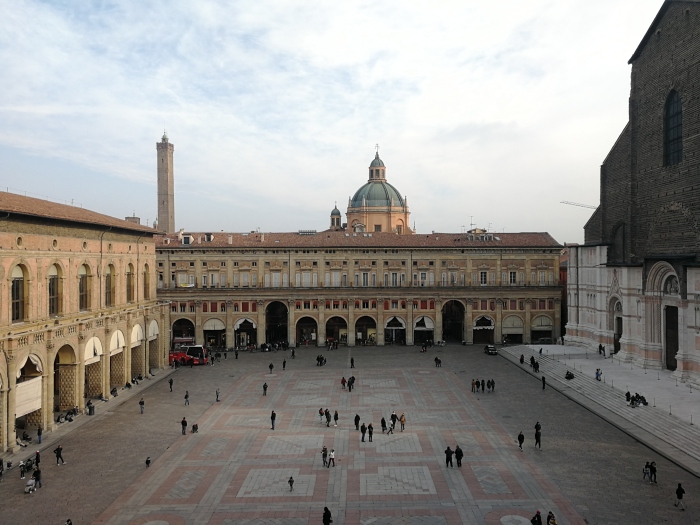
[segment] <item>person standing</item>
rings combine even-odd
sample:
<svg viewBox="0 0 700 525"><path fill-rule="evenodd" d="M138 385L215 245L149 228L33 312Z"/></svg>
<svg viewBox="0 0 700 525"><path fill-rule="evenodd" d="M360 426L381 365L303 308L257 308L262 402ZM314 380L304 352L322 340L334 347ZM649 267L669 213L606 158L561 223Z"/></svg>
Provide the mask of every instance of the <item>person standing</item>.
<svg viewBox="0 0 700 525"><path fill-rule="evenodd" d="M290 476L288 483L290 487L290 491L294 491L293 490L294 481L293 476Z"/></svg>
<svg viewBox="0 0 700 525"><path fill-rule="evenodd" d="M327 462L328 454L327 447L324 445L322 448L322 454L323 466L326 467L327 467L328 461Z"/></svg>
<svg viewBox="0 0 700 525"><path fill-rule="evenodd" d="M351 368L355 368L354 359L355 358L351 358Z"/></svg>
<svg viewBox="0 0 700 525"><path fill-rule="evenodd" d="M140 409L140 413L142 414L144 413L145 403L144 398L142 397L139 402Z"/></svg>
<svg viewBox="0 0 700 525"><path fill-rule="evenodd" d="M328 508L329 507L324 507L324 511L322 521L323 525L329 525L333 522L331 513Z"/></svg>
<svg viewBox="0 0 700 525"><path fill-rule="evenodd" d="M331 414L329 409L326 409L325 412L325 416L327 423L327 427L330 427L331 418L332 418Z"/></svg>
<svg viewBox="0 0 700 525"><path fill-rule="evenodd" d="M286 370L286 360L287 359L283 360L283 371Z"/></svg>
<svg viewBox="0 0 700 525"><path fill-rule="evenodd" d="M677 500L674 506L679 507L679 505L682 511L686 510L685 509L685 506L683 501L683 497L685 493L685 491L682 487L682 483L678 483L678 486L676 490L676 496Z"/></svg>
<svg viewBox="0 0 700 525"><path fill-rule="evenodd" d="M41 476L41 471L38 465L37 466L34 470L32 477L35 481L35 488L38 488L37 489L42 487Z"/></svg>
<svg viewBox="0 0 700 525"><path fill-rule="evenodd" d="M41 444L42 442L42 436L43 430L41 425L39 425L37 429L37 432L38 444Z"/></svg>
<svg viewBox="0 0 700 525"><path fill-rule="evenodd" d="M361 436L361 441L364 442L367 429L366 424L365 426L364 422L360 428Z"/></svg>
<svg viewBox="0 0 700 525"><path fill-rule="evenodd" d="M370 423L367 428L369 442L373 442L373 427L372 423Z"/></svg>
<svg viewBox="0 0 700 525"><path fill-rule="evenodd" d="M453 459L454 450L453 452L449 445L445 451L446 468L448 466L453 469Z"/></svg>
<svg viewBox="0 0 700 525"><path fill-rule="evenodd" d="M656 463L652 461L650 464L650 483L657 483L656 478L657 470Z"/></svg>
<svg viewBox="0 0 700 525"><path fill-rule="evenodd" d="M182 435L186 435L186 430L188 425L187 421L185 417L183 417L181 421L182 433Z"/></svg>
<svg viewBox="0 0 700 525"><path fill-rule="evenodd" d="M495 380L491 379L491 391L494 392L495 390Z"/></svg>
<svg viewBox="0 0 700 525"><path fill-rule="evenodd" d="M189 393L186 389L185 397L184 398L185 402L184 404L185 406L189 406L190 405L189 398Z"/></svg>
<svg viewBox="0 0 700 525"><path fill-rule="evenodd" d="M543 525L542 522L541 514L539 510L538 511L537 509L536 514L531 520L532 525Z"/></svg>
<svg viewBox="0 0 700 525"><path fill-rule="evenodd" d="M338 425L339 415L337 409L334 413L333 420L334 418L334 426L337 427Z"/></svg>
<svg viewBox="0 0 700 525"><path fill-rule="evenodd" d="M475 381L476 380L472 379L471 384L471 389L472 393L475 393Z"/></svg>
<svg viewBox="0 0 700 525"><path fill-rule="evenodd" d="M456 460L457 462L457 466L460 467L462 466L462 459L464 455L462 449L457 444L455 451L454 450Z"/></svg>
<svg viewBox="0 0 700 525"><path fill-rule="evenodd" d="M331 462L333 463L333 467L335 467L335 454L334 449L331 449L331 450L328 457L327 468L330 468Z"/></svg>
<svg viewBox="0 0 700 525"><path fill-rule="evenodd" d="M521 430L517 438L520 450L523 451L524 435Z"/></svg>
<svg viewBox="0 0 700 525"><path fill-rule="evenodd" d="M541 379L542 383L542 389L545 390L546 383L546 379L544 375L543 375Z"/></svg>
<svg viewBox="0 0 700 525"><path fill-rule="evenodd" d="M347 382L344 376L343 376L341 380L341 388L344 389L346 388L346 384Z"/></svg>
<svg viewBox="0 0 700 525"><path fill-rule="evenodd" d="M321 425L322 424L324 416L324 411L322 407L320 408L319 409L319 413L318 411Z"/></svg>
<svg viewBox="0 0 700 525"><path fill-rule="evenodd" d="M267 383L265 382L263 385L263 396L266 396L267 391L268 387Z"/></svg>
<svg viewBox="0 0 700 525"><path fill-rule="evenodd" d="M38 449L35 454L34 462L35 466L39 467L41 459L40 451Z"/></svg>
<svg viewBox="0 0 700 525"><path fill-rule="evenodd" d="M476 388L476 393L479 393L480 389L480 380L477 378L475 382Z"/></svg>
<svg viewBox="0 0 700 525"><path fill-rule="evenodd" d="M173 384L174 382L172 378L170 378L168 382L169 383L170 391L171 392L173 392Z"/></svg>
<svg viewBox="0 0 700 525"><path fill-rule="evenodd" d="M386 419L383 417L382 416L380 424L381 422L382 433L383 433L387 430L387 426Z"/></svg>
<svg viewBox="0 0 700 525"><path fill-rule="evenodd" d="M236 361L238 358L238 350L237 348L234 352L235 356Z"/></svg>
<svg viewBox="0 0 700 525"><path fill-rule="evenodd" d="M274 367L273 363L270 363L269 366L270 373L271 375Z"/></svg>
<svg viewBox="0 0 700 525"><path fill-rule="evenodd" d="M274 410L272 410L271 415L271 429L274 430L275 430L275 428L276 414Z"/></svg>
<svg viewBox="0 0 700 525"><path fill-rule="evenodd" d="M486 387L486 383L484 379L482 379L481 382L481 392L484 393L486 392L485 385Z"/></svg>
<svg viewBox="0 0 700 525"><path fill-rule="evenodd" d="M218 402L220 401L219 396L220 398L220 390L221 389L217 388L215 393L216 395L216 402Z"/></svg>
<svg viewBox="0 0 700 525"><path fill-rule="evenodd" d="M402 413L399 419L401 426L401 432L403 432L405 428L406 418L404 413Z"/></svg>
<svg viewBox="0 0 700 525"><path fill-rule="evenodd" d="M61 464L65 464L65 461L62 456L62 445L59 444L55 450L54 449L54 453L56 456L56 462L57 466L59 463L59 459L61 462Z"/></svg>
<svg viewBox="0 0 700 525"><path fill-rule="evenodd" d="M359 430L360 417L357 413L354 419L354 423L355 423L356 430Z"/></svg>
<svg viewBox="0 0 700 525"><path fill-rule="evenodd" d="M295 349L292 349L291 354L292 359L295 359Z"/></svg>
<svg viewBox="0 0 700 525"><path fill-rule="evenodd" d="M537 422L534 428L535 428L535 447L539 447L540 451L541 449L541 426L539 422Z"/></svg>
<svg viewBox="0 0 700 525"><path fill-rule="evenodd" d="M19 466L20 475L20 479L25 479L26 467L25 463L24 461L20 461Z"/></svg>

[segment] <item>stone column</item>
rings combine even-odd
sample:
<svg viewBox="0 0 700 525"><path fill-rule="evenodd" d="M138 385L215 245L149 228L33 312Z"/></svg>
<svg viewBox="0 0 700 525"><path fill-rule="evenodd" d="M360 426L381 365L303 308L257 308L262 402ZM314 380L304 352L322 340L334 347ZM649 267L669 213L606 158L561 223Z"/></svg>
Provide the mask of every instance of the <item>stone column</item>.
<svg viewBox="0 0 700 525"><path fill-rule="evenodd" d="M414 316L413 299L406 299L407 317L406 324L407 322L406 331L406 345L410 346L414 344Z"/></svg>
<svg viewBox="0 0 700 525"><path fill-rule="evenodd" d="M442 301L439 299L435 299L435 306L433 314L435 318L435 322L434 341L443 340L443 334L442 311L441 312L442 305Z"/></svg>
<svg viewBox="0 0 700 525"><path fill-rule="evenodd" d="M501 344L503 336L502 333L503 306L503 299L499 298L496 301L496 309L494 333L494 344Z"/></svg>
<svg viewBox="0 0 700 525"><path fill-rule="evenodd" d="M195 344L199 344L203 345L205 344L203 332L202 311L202 301L195 301Z"/></svg>
<svg viewBox="0 0 700 525"><path fill-rule="evenodd" d="M291 300L288 300L288 337L287 337L290 347L295 346L296 342L296 337L295 314L295 301Z"/></svg>
<svg viewBox="0 0 700 525"><path fill-rule="evenodd" d="M525 333L523 335L523 340L524 344L532 344L531 337L531 299L525 299L525 316L524 329Z"/></svg>
<svg viewBox="0 0 700 525"><path fill-rule="evenodd" d="M384 309L385 305L384 303L386 299L379 298L377 301L377 325L376 344L379 346L384 346L385 342L384 325Z"/></svg>
<svg viewBox="0 0 700 525"><path fill-rule="evenodd" d="M227 300L226 303L226 347L231 348L236 346L233 318L233 300Z"/></svg>
<svg viewBox="0 0 700 525"><path fill-rule="evenodd" d="M84 363L85 359L85 352L86 338L78 336L78 346L76 360L77 364L78 398L78 405L80 409L84 409L85 397L85 389L86 367Z"/></svg>
<svg viewBox="0 0 700 525"><path fill-rule="evenodd" d="M554 330L553 336L554 342L557 342L561 335L561 298L557 298L553 300L555 309L554 314L554 323L553 332Z"/></svg>
<svg viewBox="0 0 700 525"><path fill-rule="evenodd" d="M266 321L264 303L262 300L257 301L258 316L257 339L256 343L259 347L259 345L266 342Z"/></svg>
<svg viewBox="0 0 700 525"><path fill-rule="evenodd" d="M326 332L325 309L325 300L319 300L318 320L317 339L317 346L325 346L326 342Z"/></svg>
<svg viewBox="0 0 700 525"><path fill-rule="evenodd" d="M348 325L347 332L348 330L347 346L355 346L356 341L355 338L356 331L355 326L355 299L348 299Z"/></svg>
<svg viewBox="0 0 700 525"><path fill-rule="evenodd" d="M15 414L16 404L16 369L17 363L14 355L6 353L7 365L8 382L7 391L6 430L6 436L7 440L6 445L8 450L12 452L19 448L16 442ZM10 340L8 344L15 342Z"/></svg>
<svg viewBox="0 0 700 525"><path fill-rule="evenodd" d="M469 297L466 301L467 305L465 311L465 321L464 319L465 327L465 339L467 344L473 344L473 334L474 336L473 327L473 304L474 300Z"/></svg>

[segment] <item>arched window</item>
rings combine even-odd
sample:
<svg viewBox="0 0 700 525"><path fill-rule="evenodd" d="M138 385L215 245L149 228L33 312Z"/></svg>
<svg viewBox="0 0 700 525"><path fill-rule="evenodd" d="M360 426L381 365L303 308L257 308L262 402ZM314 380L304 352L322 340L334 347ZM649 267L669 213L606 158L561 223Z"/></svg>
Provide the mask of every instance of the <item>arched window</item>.
<svg viewBox="0 0 700 525"><path fill-rule="evenodd" d="M143 299L146 300L150 299L150 273L149 264L144 265L143 280Z"/></svg>
<svg viewBox="0 0 700 525"><path fill-rule="evenodd" d="M59 316L61 313L61 296L59 270L55 264L49 268L48 275L48 304L49 316Z"/></svg>
<svg viewBox="0 0 700 525"><path fill-rule="evenodd" d="M135 292L134 285L134 268L132 264L129 264L127 268L126 277L126 299L129 304L134 301Z"/></svg>
<svg viewBox="0 0 700 525"><path fill-rule="evenodd" d="M113 265L108 265L105 269L105 282L104 280L105 288L105 307L110 307L114 306L115 302L115 281L116 277Z"/></svg>
<svg viewBox="0 0 700 525"><path fill-rule="evenodd" d="M674 90L669 94L665 107L664 130L664 166L672 166L681 162L683 157L682 116L682 105L680 95Z"/></svg>
<svg viewBox="0 0 700 525"><path fill-rule="evenodd" d="M79 310L84 311L88 310L90 307L90 291L89 272L89 268L85 265L81 265L78 272L79 278Z"/></svg>
<svg viewBox="0 0 700 525"><path fill-rule="evenodd" d="M25 288L26 283L24 269L17 265L12 272L11 299L12 321L15 322L21 322L25 320L26 314L26 298L27 296Z"/></svg>

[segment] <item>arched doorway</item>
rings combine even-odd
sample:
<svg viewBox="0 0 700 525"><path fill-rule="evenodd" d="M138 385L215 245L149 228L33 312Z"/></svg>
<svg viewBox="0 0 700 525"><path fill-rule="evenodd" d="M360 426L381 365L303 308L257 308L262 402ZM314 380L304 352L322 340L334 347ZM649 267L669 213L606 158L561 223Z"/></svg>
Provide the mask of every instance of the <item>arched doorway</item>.
<svg viewBox="0 0 700 525"><path fill-rule="evenodd" d="M266 318L266 342L271 344L288 341L288 309L286 305L279 301L274 301L267 306L265 314Z"/></svg>
<svg viewBox="0 0 700 525"><path fill-rule="evenodd" d="M70 409L77 405L77 369L76 365L77 361L75 352L70 345L64 345L59 349L54 360L54 381L53 404L59 411Z"/></svg>
<svg viewBox="0 0 700 525"><path fill-rule="evenodd" d="M85 345L84 352L85 377L84 380L84 389L86 397L98 397L102 392L102 358L104 351L102 343L98 337L91 337Z"/></svg>
<svg viewBox="0 0 700 525"><path fill-rule="evenodd" d="M546 342L550 343L552 342L553 326L553 322L551 318L547 316L542 315L535 318L531 323L531 340L533 344L537 344L539 340L542 343Z"/></svg>
<svg viewBox="0 0 700 525"><path fill-rule="evenodd" d="M442 310L442 324L443 328L442 339L446 341L461 342L465 340L464 335L464 325L465 309L462 303L454 300L450 300L443 305Z"/></svg>
<svg viewBox="0 0 700 525"><path fill-rule="evenodd" d="M680 295L678 278L674 275L670 275L665 279L663 288L664 302L669 302L677 304L665 304L663 308L664 316L664 340L666 369L675 371L678 365L676 356L679 350L679 312L677 300L680 299Z"/></svg>
<svg viewBox="0 0 700 525"><path fill-rule="evenodd" d="M414 322L414 334L413 339L415 345L423 345L433 341L434 339L434 323L432 319L426 316L421 316Z"/></svg>
<svg viewBox="0 0 700 525"><path fill-rule="evenodd" d="M242 318L237 320L234 326L234 332L235 344L237 348L244 348L250 345L257 345L257 326L255 322L248 318Z"/></svg>
<svg viewBox="0 0 700 525"><path fill-rule="evenodd" d="M226 328L224 323L219 319L213 318L206 321L203 326L203 332L205 345L209 347L226 347Z"/></svg>
<svg viewBox="0 0 700 525"><path fill-rule="evenodd" d="M494 344L494 335L495 323L493 319L484 315L479 317L474 321L473 328L473 344Z"/></svg>
<svg viewBox="0 0 700 525"><path fill-rule="evenodd" d="M372 345L376 344L376 323L374 319L368 316L362 316L355 322L356 342L357 345Z"/></svg>
<svg viewBox="0 0 700 525"><path fill-rule="evenodd" d="M109 347L110 363L110 391L112 387L120 388L132 377L128 377L130 370L127 370L126 355L126 342L123 334L121 330L117 330L111 335Z"/></svg>
<svg viewBox="0 0 700 525"><path fill-rule="evenodd" d="M523 344L524 328L524 324L522 319L515 315L510 315L503 320L502 325L503 344Z"/></svg>
<svg viewBox="0 0 700 525"><path fill-rule="evenodd" d="M333 342L337 341L341 344L347 344L347 322L342 317L334 316L329 319L326 323L326 340Z"/></svg>
<svg viewBox="0 0 700 525"><path fill-rule="evenodd" d="M149 368L159 368L161 364L166 362L166 358L164 355L162 360L160 359L159 352L158 338L159 334L159 326L157 320L151 320L148 326L147 340L148 342Z"/></svg>
<svg viewBox="0 0 700 525"><path fill-rule="evenodd" d="M144 339L145 339L143 329L140 324L136 324L132 329L130 344L131 348L131 353L130 357L131 365L130 377L138 377L138 375L145 375L146 371L146 361Z"/></svg>
<svg viewBox="0 0 700 525"><path fill-rule="evenodd" d="M613 332L614 353L618 353L620 350L620 341L623 331L622 303L618 298L614 297L610 302L609 310L608 314L610 322L609 330Z"/></svg>
<svg viewBox="0 0 700 525"><path fill-rule="evenodd" d="M396 316L393 316L387 320L385 324L385 344L398 345L405 345L406 337L406 323L400 318Z"/></svg>
<svg viewBox="0 0 700 525"><path fill-rule="evenodd" d="M317 345L317 322L313 318L306 316L308 317L303 317L298 320L296 326L296 342L302 345Z"/></svg>
<svg viewBox="0 0 700 525"><path fill-rule="evenodd" d="M42 412L43 406L43 365L38 355L31 354L18 361L19 376L16 380L15 393L15 428L27 429L43 424L43 416ZM72 347L66 345L66 360L69 353L72 360L72 369L64 374L66 385L65 392L72 402L71 407L76 404L76 389L75 356ZM13 446L15 437L11 435L12 441Z"/></svg>
<svg viewBox="0 0 700 525"><path fill-rule="evenodd" d="M194 324L190 319L182 318L177 320L173 323L172 330L172 340L171 349L175 349L181 345L194 344L195 340L195 329Z"/></svg>

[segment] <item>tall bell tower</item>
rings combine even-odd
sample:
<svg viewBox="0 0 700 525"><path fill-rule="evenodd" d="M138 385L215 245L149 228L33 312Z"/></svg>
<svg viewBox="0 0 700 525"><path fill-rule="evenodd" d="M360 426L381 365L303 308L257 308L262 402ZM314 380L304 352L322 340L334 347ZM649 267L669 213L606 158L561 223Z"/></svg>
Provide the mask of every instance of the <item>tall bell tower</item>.
<svg viewBox="0 0 700 525"><path fill-rule="evenodd" d="M158 196L158 229L170 233L175 233L174 204L174 176L173 161L174 145L169 142L167 135L164 131L161 141L156 143L157 151L157 174Z"/></svg>

